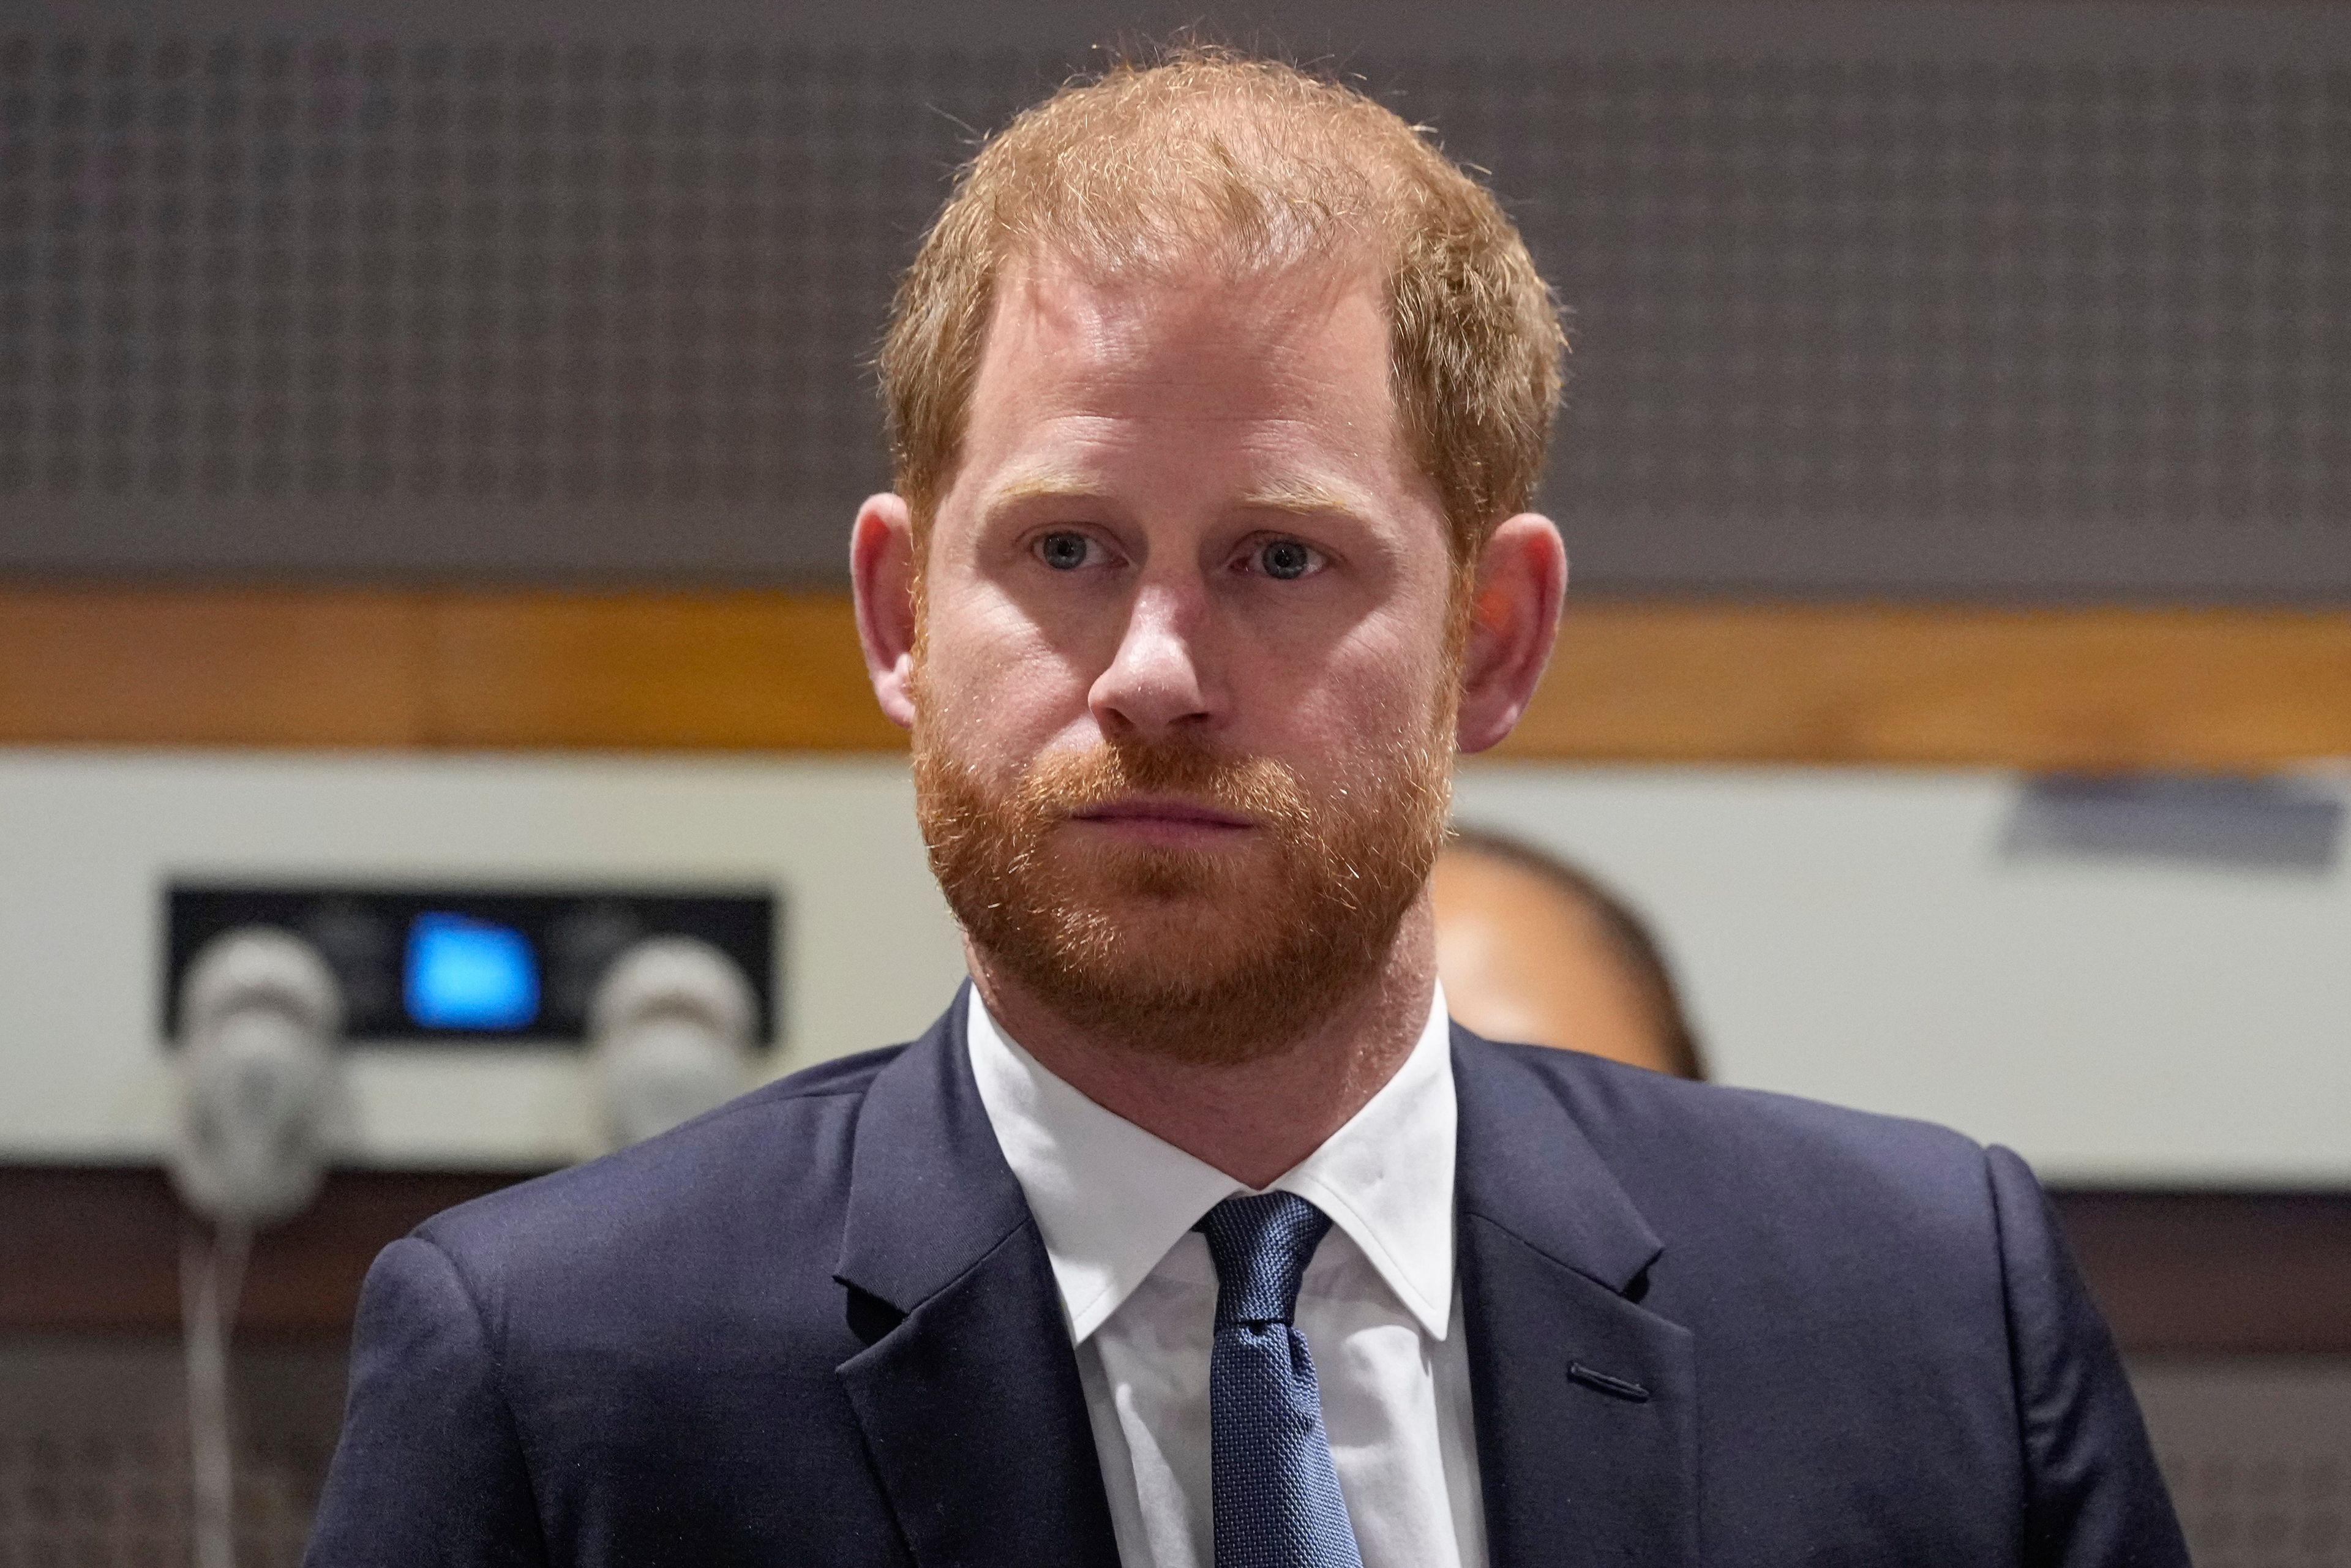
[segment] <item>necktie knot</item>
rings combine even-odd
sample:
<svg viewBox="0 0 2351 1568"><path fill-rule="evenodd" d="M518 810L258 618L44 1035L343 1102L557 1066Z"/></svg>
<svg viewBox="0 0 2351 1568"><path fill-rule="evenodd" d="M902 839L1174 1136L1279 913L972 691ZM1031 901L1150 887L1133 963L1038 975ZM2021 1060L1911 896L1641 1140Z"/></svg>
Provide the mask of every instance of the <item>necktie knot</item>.
<svg viewBox="0 0 2351 1568"><path fill-rule="evenodd" d="M1219 1279L1210 1376L1215 1568L1363 1568L1345 1500L1339 1485L1309 1346L1292 1322L1303 1272L1332 1222L1320 1208L1293 1194L1278 1192L1229 1198L1215 1206L1195 1227L1206 1239Z"/></svg>
<svg viewBox="0 0 2351 1568"><path fill-rule="evenodd" d="M1194 1226L1207 1239L1218 1280L1216 1322L1291 1323L1304 1269L1332 1221L1308 1200L1285 1191L1228 1198L1217 1204Z"/></svg>

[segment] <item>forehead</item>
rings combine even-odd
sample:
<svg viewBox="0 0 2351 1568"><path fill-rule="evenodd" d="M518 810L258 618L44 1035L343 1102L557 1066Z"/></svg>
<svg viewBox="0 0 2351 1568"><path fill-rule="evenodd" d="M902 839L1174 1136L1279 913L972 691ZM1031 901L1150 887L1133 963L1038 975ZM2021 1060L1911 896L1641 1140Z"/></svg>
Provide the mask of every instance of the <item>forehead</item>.
<svg viewBox="0 0 2351 1568"><path fill-rule="evenodd" d="M1070 466L1129 458L1155 449L1258 465L1254 483L1312 486L1324 478L1389 488L1413 485L1391 386L1388 321L1379 280L1366 268L1318 264L1248 276L1206 265L1155 268L1146 276L1107 276L1051 256L1012 264L1000 281L971 402L956 491L1053 485Z"/></svg>

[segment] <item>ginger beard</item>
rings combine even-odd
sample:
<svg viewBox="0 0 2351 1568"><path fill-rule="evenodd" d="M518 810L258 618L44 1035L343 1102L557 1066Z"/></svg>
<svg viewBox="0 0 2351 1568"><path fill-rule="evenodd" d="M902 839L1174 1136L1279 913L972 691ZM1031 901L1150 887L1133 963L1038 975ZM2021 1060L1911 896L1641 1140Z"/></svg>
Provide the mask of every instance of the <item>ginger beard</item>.
<svg viewBox="0 0 2351 1568"><path fill-rule="evenodd" d="M1401 920L1425 883L1443 839L1449 810L1456 659L1402 744L1319 799L1290 768L1266 757L1223 756L1194 746L1118 741L1032 759L1011 781L998 783L956 750L922 681L918 644L914 767L918 818L935 873L970 940L995 965L1066 1021L1152 1054L1201 1064L1231 1064L1275 1056L1371 984L1386 960ZM1080 841L1072 814L1136 793L1176 798L1249 819L1249 843L1199 850Z"/></svg>

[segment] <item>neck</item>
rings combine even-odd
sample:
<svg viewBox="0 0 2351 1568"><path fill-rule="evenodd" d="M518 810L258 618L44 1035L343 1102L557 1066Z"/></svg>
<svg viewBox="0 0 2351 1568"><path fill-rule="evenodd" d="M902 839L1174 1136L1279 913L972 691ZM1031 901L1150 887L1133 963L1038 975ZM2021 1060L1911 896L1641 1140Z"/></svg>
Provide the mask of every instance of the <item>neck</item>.
<svg viewBox="0 0 2351 1568"><path fill-rule="evenodd" d="M1092 1101L1254 1189L1265 1186L1305 1158L1350 1119L1402 1066L1426 1023L1435 979L1433 925L1426 890L1405 915L1385 961L1365 987L1317 1026L1277 1053L1245 1062L1214 1065L1172 1060L1074 1026L989 962L984 951L966 943L971 973L992 1018L1043 1066Z"/></svg>

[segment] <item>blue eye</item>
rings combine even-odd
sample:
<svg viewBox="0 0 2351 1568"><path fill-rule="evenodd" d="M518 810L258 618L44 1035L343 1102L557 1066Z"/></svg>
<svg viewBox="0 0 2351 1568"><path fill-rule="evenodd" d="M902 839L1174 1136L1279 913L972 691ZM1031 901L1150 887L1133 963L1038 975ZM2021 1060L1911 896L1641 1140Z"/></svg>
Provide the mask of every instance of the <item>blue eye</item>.
<svg viewBox="0 0 2351 1568"><path fill-rule="evenodd" d="M1259 551L1259 565L1268 577L1283 580L1294 580L1301 577L1314 567L1316 557L1311 547L1293 539L1276 539L1265 543Z"/></svg>
<svg viewBox="0 0 2351 1568"><path fill-rule="evenodd" d="M1049 534L1039 539L1035 548L1039 558L1052 570L1062 571L1075 570L1087 563L1091 549L1091 541L1082 534L1062 531Z"/></svg>

